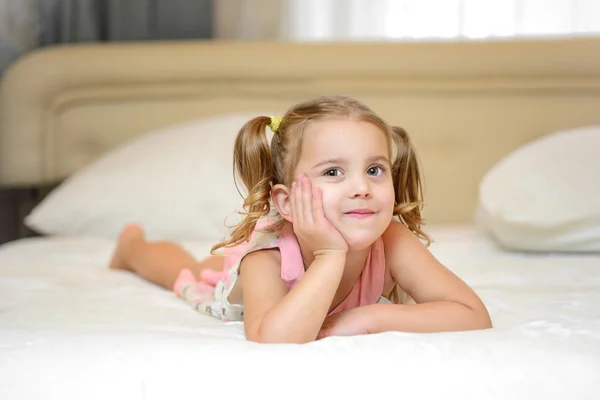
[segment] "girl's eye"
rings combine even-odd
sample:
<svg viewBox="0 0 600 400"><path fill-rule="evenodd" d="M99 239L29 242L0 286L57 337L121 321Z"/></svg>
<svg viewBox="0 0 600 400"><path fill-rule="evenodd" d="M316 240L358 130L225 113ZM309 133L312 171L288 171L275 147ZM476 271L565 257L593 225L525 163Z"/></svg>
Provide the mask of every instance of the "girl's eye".
<svg viewBox="0 0 600 400"><path fill-rule="evenodd" d="M369 175L379 176L379 175L383 174L384 170L383 167L379 166L373 166L375 167L370 167L367 172L368 172Z"/></svg>
<svg viewBox="0 0 600 400"><path fill-rule="evenodd" d="M341 171L339 169L335 168L331 168L327 170L326 170L324 174L326 176L334 177L339 176L341 175Z"/></svg>

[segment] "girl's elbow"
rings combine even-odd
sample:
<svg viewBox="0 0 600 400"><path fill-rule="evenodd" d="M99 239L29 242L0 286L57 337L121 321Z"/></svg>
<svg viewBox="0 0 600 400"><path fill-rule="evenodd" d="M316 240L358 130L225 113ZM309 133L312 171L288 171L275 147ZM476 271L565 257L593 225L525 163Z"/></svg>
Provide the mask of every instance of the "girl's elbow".
<svg viewBox="0 0 600 400"><path fill-rule="evenodd" d="M286 331L275 327L270 327L260 326L255 329L246 329L246 339L253 342L261 344L305 344L314 341L315 339L292 333Z"/></svg>
<svg viewBox="0 0 600 400"><path fill-rule="evenodd" d="M311 340L306 340L295 338L288 338L280 336L266 335L259 335L252 337L253 336L248 337L247 335L247 339L258 344L305 344L311 342Z"/></svg>
<svg viewBox="0 0 600 400"><path fill-rule="evenodd" d="M465 302L461 304L470 310L470 318L469 318L472 331L473 330L478 330L489 329L493 328L492 321L489 313L486 306L484 304L479 298L477 301L471 302Z"/></svg>
<svg viewBox="0 0 600 400"><path fill-rule="evenodd" d="M314 341L309 339L294 337L289 337L285 335L269 334L270 333L265 334L246 335L247 340L260 344L304 344Z"/></svg>
<svg viewBox="0 0 600 400"><path fill-rule="evenodd" d="M491 319L489 315L487 315L487 317L483 322L483 327L480 329L491 329L493 328L493 324Z"/></svg>
<svg viewBox="0 0 600 400"><path fill-rule="evenodd" d="M479 309L473 310L474 316L474 329L478 330L489 329L493 328L492 320L487 309L484 307Z"/></svg>

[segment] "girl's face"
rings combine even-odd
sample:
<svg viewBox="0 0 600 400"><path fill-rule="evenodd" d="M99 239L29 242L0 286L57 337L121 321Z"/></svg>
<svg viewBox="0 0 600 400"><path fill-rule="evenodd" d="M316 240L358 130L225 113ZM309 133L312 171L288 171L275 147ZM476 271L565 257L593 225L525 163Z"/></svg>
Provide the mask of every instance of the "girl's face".
<svg viewBox="0 0 600 400"><path fill-rule="evenodd" d="M385 133L373 124L348 118L340 118L310 123L304 133L300 158L295 171L295 178L301 173L306 174L314 186L322 188L324 213L334 227L338 229L345 238L351 250L360 250L368 247L384 232L392 220L395 195L391 173L391 165L388 155L388 148Z"/></svg>

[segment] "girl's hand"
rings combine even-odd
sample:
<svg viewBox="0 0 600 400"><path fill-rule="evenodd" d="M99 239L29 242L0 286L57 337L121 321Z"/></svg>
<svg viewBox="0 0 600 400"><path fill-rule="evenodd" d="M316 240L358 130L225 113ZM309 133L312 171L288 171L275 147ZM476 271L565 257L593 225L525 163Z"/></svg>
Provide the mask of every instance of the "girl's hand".
<svg viewBox="0 0 600 400"><path fill-rule="evenodd" d="M369 334L368 323L368 314L367 309L359 308L349 310L336 313L325 318L323 325L316 339L319 340L331 336L354 336L358 335Z"/></svg>
<svg viewBox="0 0 600 400"><path fill-rule="evenodd" d="M310 181L305 175L301 174L296 181L292 183L290 198L291 214L294 233L308 248L312 250L315 256L322 255L340 253L345 254L348 250L348 245L346 241L339 231L328 221L324 214L322 200L322 190L319 188L313 188Z"/></svg>

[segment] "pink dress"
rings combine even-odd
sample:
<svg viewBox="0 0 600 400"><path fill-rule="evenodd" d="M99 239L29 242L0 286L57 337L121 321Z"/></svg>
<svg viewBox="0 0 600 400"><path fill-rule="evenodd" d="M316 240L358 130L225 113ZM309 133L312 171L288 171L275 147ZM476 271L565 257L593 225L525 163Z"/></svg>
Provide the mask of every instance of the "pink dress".
<svg viewBox="0 0 600 400"><path fill-rule="evenodd" d="M243 304L231 304L227 298L238 278L240 262L245 255L251 252L264 249L279 248L281 256L281 277L290 291L299 282L305 272L299 245L295 235L291 230L286 230L279 235L257 229L248 242L232 248L225 249L224 253L225 259L223 272L218 272L207 270L203 271L202 279L196 280L191 271L186 269L181 271L174 285L174 292L180 297L186 300L193 308L202 313L211 315L225 321L243 321ZM330 314L384 301L382 297L385 274L385 258L383 240L379 237L371 247L362 272L358 280L347 297Z"/></svg>

